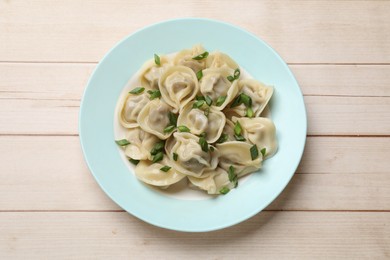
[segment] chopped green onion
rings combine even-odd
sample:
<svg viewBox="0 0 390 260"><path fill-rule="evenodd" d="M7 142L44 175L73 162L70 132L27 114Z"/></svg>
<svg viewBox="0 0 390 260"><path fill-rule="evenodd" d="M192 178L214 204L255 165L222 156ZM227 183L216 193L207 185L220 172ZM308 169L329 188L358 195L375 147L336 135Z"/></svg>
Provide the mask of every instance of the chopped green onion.
<svg viewBox="0 0 390 260"><path fill-rule="evenodd" d="M161 168L159 169L164 172L168 172L172 167L168 166L164 166Z"/></svg>
<svg viewBox="0 0 390 260"><path fill-rule="evenodd" d="M254 159L258 158L259 154L258 149L256 145L254 145L250 148L250 152L252 160L256 160Z"/></svg>
<svg viewBox="0 0 390 260"><path fill-rule="evenodd" d="M246 141L246 139L241 135L234 135L235 139L238 141Z"/></svg>
<svg viewBox="0 0 390 260"><path fill-rule="evenodd" d="M237 79L238 79L240 75L240 71L238 67L234 72L233 76L228 76L227 79L231 82L232 82Z"/></svg>
<svg viewBox="0 0 390 260"><path fill-rule="evenodd" d="M238 67L234 72L234 78L237 79L240 77L240 70Z"/></svg>
<svg viewBox="0 0 390 260"><path fill-rule="evenodd" d="M261 152L262 156L264 157L266 153L266 148L262 148L260 152Z"/></svg>
<svg viewBox="0 0 390 260"><path fill-rule="evenodd" d="M161 97L161 92L158 90L150 90L146 91L150 94L150 100L154 100L153 99Z"/></svg>
<svg viewBox="0 0 390 260"><path fill-rule="evenodd" d="M243 93L240 94L241 98L241 102L245 104L246 107L251 107L252 105L252 101L251 97Z"/></svg>
<svg viewBox="0 0 390 260"><path fill-rule="evenodd" d="M202 70L199 70L196 74L198 81L200 81L203 76L203 74Z"/></svg>
<svg viewBox="0 0 390 260"><path fill-rule="evenodd" d="M208 152L209 148L208 150L208 144L205 138L206 137L201 136L199 139L199 143L201 147L201 148L204 152Z"/></svg>
<svg viewBox="0 0 390 260"><path fill-rule="evenodd" d="M250 118L252 118L254 116L254 112L252 108L253 107L248 107L246 110L246 116Z"/></svg>
<svg viewBox="0 0 390 260"><path fill-rule="evenodd" d="M228 175L230 183L231 181L234 185L234 187L235 189L238 185L238 177L233 166L231 165L229 168Z"/></svg>
<svg viewBox="0 0 390 260"><path fill-rule="evenodd" d="M178 157L178 154L177 153L173 153L173 157L174 161L177 161Z"/></svg>
<svg viewBox="0 0 390 260"><path fill-rule="evenodd" d="M194 57L191 59L197 60L201 60L205 58L210 54L206 51L207 52L205 52Z"/></svg>
<svg viewBox="0 0 390 260"><path fill-rule="evenodd" d="M177 124L177 115L171 112L169 112L168 116L170 124L171 125L176 126Z"/></svg>
<svg viewBox="0 0 390 260"><path fill-rule="evenodd" d="M204 111L204 115L207 117L208 116L210 112L210 108L208 106Z"/></svg>
<svg viewBox="0 0 390 260"><path fill-rule="evenodd" d="M232 82L236 79L234 77L229 75L227 78L230 82Z"/></svg>
<svg viewBox="0 0 390 260"><path fill-rule="evenodd" d="M164 155L163 152L158 152L157 154L153 156L152 162L155 163L162 160Z"/></svg>
<svg viewBox="0 0 390 260"><path fill-rule="evenodd" d="M239 121L237 121L234 126L234 132L237 136L241 135L242 129L241 125L240 125Z"/></svg>
<svg viewBox="0 0 390 260"><path fill-rule="evenodd" d="M205 97L203 96L196 96L195 99L198 100L205 100Z"/></svg>
<svg viewBox="0 0 390 260"><path fill-rule="evenodd" d="M232 108L240 105L241 104L242 104L241 98L241 94L239 95L235 98L230 106Z"/></svg>
<svg viewBox="0 0 390 260"><path fill-rule="evenodd" d="M227 97L228 96L222 96L218 97L218 98L216 102L216 106L221 106L225 101Z"/></svg>
<svg viewBox="0 0 390 260"><path fill-rule="evenodd" d="M164 149L165 143L164 141L159 141L161 142L157 142L152 149L150 153L152 154L150 155L155 155L159 152L160 152Z"/></svg>
<svg viewBox="0 0 390 260"><path fill-rule="evenodd" d="M135 165L137 165L140 161L141 160L136 160L131 158L127 159L130 160L128 161Z"/></svg>
<svg viewBox="0 0 390 260"><path fill-rule="evenodd" d="M128 93L135 94L140 94L146 89L143 87L137 87L133 89Z"/></svg>
<svg viewBox="0 0 390 260"><path fill-rule="evenodd" d="M230 190L228 187L222 187L224 188L220 189L219 193L224 195L228 193Z"/></svg>
<svg viewBox="0 0 390 260"><path fill-rule="evenodd" d="M115 141L117 145L118 144L120 146L125 146L130 144L130 142L126 139L120 139L122 140L117 140Z"/></svg>
<svg viewBox="0 0 390 260"><path fill-rule="evenodd" d="M210 151L213 152L215 149L213 146L209 146Z"/></svg>
<svg viewBox="0 0 390 260"><path fill-rule="evenodd" d="M161 65L160 61L160 57L156 54L154 54L154 60L156 65L160 66Z"/></svg>
<svg viewBox="0 0 390 260"><path fill-rule="evenodd" d="M198 136L202 137L206 137L207 133L205 132L202 133Z"/></svg>
<svg viewBox="0 0 390 260"><path fill-rule="evenodd" d="M226 133L222 133L220 137L216 142L217 143L223 143L227 141L228 139L228 135Z"/></svg>
<svg viewBox="0 0 390 260"><path fill-rule="evenodd" d="M164 129L164 133L168 133L172 132L175 128L175 126L174 125L170 125L165 128Z"/></svg>
<svg viewBox="0 0 390 260"><path fill-rule="evenodd" d="M178 125L178 130L181 132L190 132L190 129L187 127L183 125L179 126Z"/></svg>
<svg viewBox="0 0 390 260"><path fill-rule="evenodd" d="M203 100L199 100L195 102L194 101L193 108L200 108L204 105L205 101Z"/></svg>
<svg viewBox="0 0 390 260"><path fill-rule="evenodd" d="M213 101L211 97L209 96L205 96L205 100L207 105L210 106L212 105Z"/></svg>

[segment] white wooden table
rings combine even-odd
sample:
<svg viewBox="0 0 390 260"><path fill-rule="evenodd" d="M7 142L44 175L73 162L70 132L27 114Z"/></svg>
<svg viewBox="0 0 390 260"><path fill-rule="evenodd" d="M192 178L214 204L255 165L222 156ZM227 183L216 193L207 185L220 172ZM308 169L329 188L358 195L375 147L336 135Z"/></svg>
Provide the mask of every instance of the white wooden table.
<svg viewBox="0 0 390 260"><path fill-rule="evenodd" d="M251 259L258 258L289 259L328 259L341 258L390 259L390 1L199 1L179 0L164 1L94 0L39 1L0 0L0 259L26 258L47 259L75 258L104 259ZM288 63L297 78L304 93L308 114L308 135L306 148L302 162L291 182L279 198L263 212L243 223L224 230L208 233L180 233L154 227L133 217L116 206L100 189L84 163L79 142L77 121L81 96L91 72L107 50L126 35L146 25L175 17L208 17L233 23L254 33L274 47Z"/></svg>

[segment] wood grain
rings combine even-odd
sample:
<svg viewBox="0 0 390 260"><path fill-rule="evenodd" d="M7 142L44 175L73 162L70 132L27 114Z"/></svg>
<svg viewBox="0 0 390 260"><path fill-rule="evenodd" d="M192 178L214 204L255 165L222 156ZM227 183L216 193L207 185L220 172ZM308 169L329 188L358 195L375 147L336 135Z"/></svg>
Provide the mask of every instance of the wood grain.
<svg viewBox="0 0 390 260"><path fill-rule="evenodd" d="M390 162L387 158L390 151L390 138L346 138L314 137L308 139L305 152L297 174L282 194L268 209L281 210L390 210L390 181L389 174ZM98 186L84 163L78 138L77 136L0 136L0 153L3 157L0 166L0 210L119 210L120 208L109 199Z"/></svg>
<svg viewBox="0 0 390 260"><path fill-rule="evenodd" d="M70 64L54 63L0 63L0 98L15 99L63 99L80 100L85 87L92 72L96 65L94 64L80 64L74 63ZM297 79L304 95L353 96L390 96L390 65L289 65Z"/></svg>
<svg viewBox="0 0 390 260"><path fill-rule="evenodd" d="M61 1L40 0L32 2L2 0L0 4L0 34L3 38L0 42L0 61L55 61L96 62L117 42L129 34L147 25L174 17L205 17L229 22L248 30L264 40L276 49L287 62L300 63L390 63L390 1L284 1L280 2L251 0L244 3L237 1L213 1L177 0L166 2L147 0L140 3L125 0L107 1L86 0L81 3L77 0Z"/></svg>
<svg viewBox="0 0 390 260"><path fill-rule="evenodd" d="M306 96L305 101L308 117L308 135L390 135L390 129L390 97L350 97ZM21 99L16 101L11 99L2 99L0 103L0 121L8 123L0 125L0 134L21 134L74 135L78 134L78 126L79 100L35 99Z"/></svg>
<svg viewBox="0 0 390 260"><path fill-rule="evenodd" d="M390 214L386 212L369 213L361 212L264 212L239 225L220 231L194 234L169 231L151 226L125 213L112 212L102 213L0 213L0 259L18 258L22 259L29 258L81 259L126 259L131 258L148 259L252 259L259 256L263 259L343 259L347 258L360 259L387 259L390 255L390 225Z"/></svg>

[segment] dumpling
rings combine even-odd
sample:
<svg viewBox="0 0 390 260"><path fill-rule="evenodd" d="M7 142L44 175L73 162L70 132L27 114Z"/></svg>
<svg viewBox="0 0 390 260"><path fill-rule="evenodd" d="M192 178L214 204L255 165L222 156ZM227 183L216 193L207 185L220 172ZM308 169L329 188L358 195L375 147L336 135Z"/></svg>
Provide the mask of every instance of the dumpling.
<svg viewBox="0 0 390 260"><path fill-rule="evenodd" d="M259 150L266 148L266 157L272 156L276 151L278 146L276 136L276 129L274 124L272 120L263 117L249 118L237 118L233 117L233 122L238 121L243 129L243 136L253 144L257 145Z"/></svg>
<svg viewBox="0 0 390 260"><path fill-rule="evenodd" d="M213 107L209 107L205 104L202 108L193 108L194 102L190 102L183 108L178 118L178 124L179 126L183 125L189 128L194 135L199 135L206 132L206 139L208 143L213 143L218 139L221 134L225 124L226 120L225 116L222 112L218 110ZM207 113L203 108L208 108Z"/></svg>
<svg viewBox="0 0 390 260"><path fill-rule="evenodd" d="M221 138L216 141L219 143L230 141L236 141L235 137L233 136L235 135L234 130L234 124L231 120L227 119L226 120L226 124L225 124L222 132L220 137Z"/></svg>
<svg viewBox="0 0 390 260"><path fill-rule="evenodd" d="M140 161L135 168L135 174L138 179L148 184L152 185L167 188L165 187L178 182L187 176L179 172L174 168L173 168L170 160L165 156L161 161L154 163L150 161L146 160ZM165 166L172 167L172 168L166 172L160 169Z"/></svg>
<svg viewBox="0 0 390 260"><path fill-rule="evenodd" d="M203 76L199 82L200 88L200 92L205 96L209 96L213 101L212 105L215 106L216 109L221 110L225 108L227 104L231 102L238 92L238 88L236 79L232 84L227 78L227 77L232 75L235 72L226 66L224 66L220 68L215 68L205 69L203 72ZM224 98L222 103L219 103L222 97Z"/></svg>
<svg viewBox="0 0 390 260"><path fill-rule="evenodd" d="M186 49L181 51L176 55L174 59L174 63L175 65L179 65L187 67L191 69L196 73L199 71L204 69L206 65L206 59L196 60L192 58L195 57L205 52L205 49L200 45L195 45L194 47L190 49Z"/></svg>
<svg viewBox="0 0 390 260"><path fill-rule="evenodd" d="M207 58L206 63L206 67L209 68L220 68L224 66L226 66L233 70L234 70L240 67L239 66L231 57L224 53L220 52L217 51L210 54Z"/></svg>
<svg viewBox="0 0 390 260"><path fill-rule="evenodd" d="M146 62L143 66L140 71L139 81L141 82L142 87L146 88L147 89L158 89L158 83L161 76L164 70L165 71L171 65L168 58L164 56L160 56L160 65L156 64L154 59L152 59Z"/></svg>
<svg viewBox="0 0 390 260"><path fill-rule="evenodd" d="M234 184L229 180L228 173L223 169L219 167L218 167L214 170L210 170L205 172L205 175L208 175L208 177L202 178L197 178L192 176L188 176L188 178L191 184L200 189L203 190L207 191L208 194L220 194L220 192L219 192L222 188L226 187L230 189L234 188Z"/></svg>
<svg viewBox="0 0 390 260"><path fill-rule="evenodd" d="M131 128L138 127L139 123L138 125L137 119L140 112L146 105L149 101L149 98L146 93L138 94L133 94L129 93L122 101L121 103L121 107L119 115L119 121L123 127L127 128Z"/></svg>
<svg viewBox="0 0 390 260"><path fill-rule="evenodd" d="M144 131L139 127L135 128L129 129L127 140L131 143L130 144L126 146L125 151L126 156L136 160L141 160L152 159L150 153L155 143L157 143L159 140L156 136Z"/></svg>
<svg viewBox="0 0 390 260"><path fill-rule="evenodd" d="M138 116L139 126L145 131L151 134L155 135L159 138L163 140L167 139L173 132L164 133L164 129L170 124L169 113L172 109L170 106L163 101L159 99L154 100L149 102L141 111Z"/></svg>
<svg viewBox="0 0 390 260"><path fill-rule="evenodd" d="M235 141L230 141L232 142L227 142L216 145L220 154L219 162L219 166L228 172L229 167L232 166L234 167L238 176L239 177L255 171L261 168L262 156L259 151L259 157L252 161L250 149L253 145L245 142Z"/></svg>
<svg viewBox="0 0 390 260"><path fill-rule="evenodd" d="M166 153L169 158L172 162L173 167L182 173L190 176L199 177L205 177L207 176L203 173L207 170L212 170L217 167L219 154L217 149L214 148L213 151L204 152L201 148L198 137L190 133L183 133L175 132L171 138L167 140L165 147ZM173 154L173 152L177 155L176 162Z"/></svg>
<svg viewBox="0 0 390 260"><path fill-rule="evenodd" d="M274 90L272 86L267 86L256 80L252 79L244 79L238 81L238 89L240 94L243 93L249 96L252 100L252 108L255 117L259 117L262 112L272 96ZM246 116L246 108L244 104L231 108L228 107L226 113L231 115Z"/></svg>
<svg viewBox="0 0 390 260"><path fill-rule="evenodd" d="M181 66L174 66L168 68L163 74L160 79L159 84L160 91L163 98L168 104L174 108L173 112L176 113L189 102L194 98L197 93L199 89L198 81L196 75L192 70L187 67Z"/></svg>

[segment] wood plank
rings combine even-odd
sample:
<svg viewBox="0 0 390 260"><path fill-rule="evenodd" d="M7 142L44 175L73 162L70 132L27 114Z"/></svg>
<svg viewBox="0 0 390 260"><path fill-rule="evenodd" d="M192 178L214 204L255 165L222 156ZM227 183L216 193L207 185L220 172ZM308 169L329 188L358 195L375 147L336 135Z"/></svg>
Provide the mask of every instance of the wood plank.
<svg viewBox="0 0 390 260"><path fill-rule="evenodd" d="M348 97L306 96L305 100L308 117L308 135L390 135L390 97ZM80 101L76 100L38 99L23 99L19 100L7 99L0 99L0 121L8 123L0 125L0 134L69 134L73 135L78 134L78 117Z"/></svg>
<svg viewBox="0 0 390 260"><path fill-rule="evenodd" d="M223 1L193 1L195 0L161 2L152 0L134 1L119 0L115 1L85 1L81 4L78 0L60 1L41 0L28 3L24 1L0 1L0 34L3 38L0 42L0 61L98 61L108 49L125 36L149 24L172 18L172 9L182 17L204 17L226 21L247 29L263 39L276 49L288 62L300 63L304 62L341 63L390 63L390 1L354 1L352 5L350 1L284 1L279 3L272 1L260 1L232 2L228 4ZM245 20L240 14L245 12Z"/></svg>
<svg viewBox="0 0 390 260"><path fill-rule="evenodd" d="M306 110L308 115L308 134L311 135L390 135L390 97L348 97L306 96L305 99Z"/></svg>
<svg viewBox="0 0 390 260"><path fill-rule="evenodd" d="M80 99L84 89L91 74L96 65L92 64L33 63L0 63L0 98L10 98L49 99ZM336 95L359 96L390 96L390 65L289 65L295 75L300 85L304 95Z"/></svg>
<svg viewBox="0 0 390 260"><path fill-rule="evenodd" d="M390 138L346 138L310 137L308 141L301 165L296 175L283 193L268 209L277 210L304 210L308 209L325 210L390 210L390 180L389 175L390 161L386 159L390 150ZM84 163L78 138L74 136L0 136L0 152L2 159L0 166L0 210L119 210L120 208L109 199L98 186Z"/></svg>
<svg viewBox="0 0 390 260"><path fill-rule="evenodd" d="M304 95L334 95L357 96L390 96L390 66L386 65L289 65L298 81Z"/></svg>
<svg viewBox="0 0 390 260"><path fill-rule="evenodd" d="M249 259L259 255L263 259L340 259L350 258L357 259L384 259L390 257L390 225L390 214L385 212L264 212L236 226L220 231L205 233L183 233L160 229L140 221L125 213L116 212L94 213L0 213L0 258L5 259L15 258L26 259L57 258L64 259L82 258L89 259L124 259L128 258L147 259Z"/></svg>

